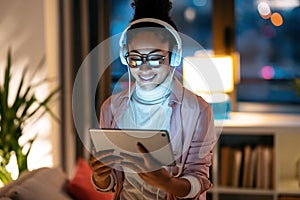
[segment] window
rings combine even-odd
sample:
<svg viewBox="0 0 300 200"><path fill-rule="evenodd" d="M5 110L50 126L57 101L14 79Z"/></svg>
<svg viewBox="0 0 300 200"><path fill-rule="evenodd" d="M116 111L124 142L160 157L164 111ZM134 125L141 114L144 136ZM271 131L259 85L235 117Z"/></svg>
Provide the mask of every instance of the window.
<svg viewBox="0 0 300 200"><path fill-rule="evenodd" d="M265 103L294 104L299 105L300 101L300 97L296 93L294 85L294 79L300 76L300 40L298 36L300 33L300 13L299 0L282 1L276 0L235 0L236 32L236 50L240 53L241 59L241 82L237 88L237 100L240 102L254 102ZM197 41L206 49L212 49L212 0L189 0L185 1L177 0L173 0L173 7L171 11L171 15L178 27L179 32L187 35ZM131 0L112 0L111 35L121 33L133 16L133 10L130 5ZM112 72L113 82L118 81L121 76L127 71L126 67L122 66L118 59L112 64ZM269 16L260 13L266 12L270 8ZM112 51L118 51L118 47L114 47ZM259 7L263 11L258 11Z"/></svg>
<svg viewBox="0 0 300 200"><path fill-rule="evenodd" d="M298 36L300 33L300 9L298 1L278 1L274 0L270 1L262 1L254 0L250 1L236 0L236 14L236 47L241 56L241 82L238 87L238 101L268 102L275 103L300 103L300 97L295 93L294 79L300 76L300 39Z"/></svg>

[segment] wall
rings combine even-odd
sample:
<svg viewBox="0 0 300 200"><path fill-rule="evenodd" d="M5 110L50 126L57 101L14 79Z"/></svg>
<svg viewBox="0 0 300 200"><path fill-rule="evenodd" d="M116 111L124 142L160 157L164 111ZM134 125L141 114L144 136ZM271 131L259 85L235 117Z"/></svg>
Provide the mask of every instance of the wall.
<svg viewBox="0 0 300 200"><path fill-rule="evenodd" d="M44 0L1 0L0 3L0 66L0 77L3 77L3 69L6 63L7 50L10 48L11 50L13 66L13 77L18 78L21 70L24 66L29 66L32 72L46 54L45 31L45 21ZM31 126L26 129L26 134L29 138L38 132L38 137L35 141L29 156L28 168L32 169L44 166L52 166L58 162L54 160L54 155L53 150L57 151L57 148L52 147L58 145L54 143L53 135L58 134L52 128L53 124L49 116L45 116L33 127ZM37 77L43 77L51 74L50 78L54 78L54 82L58 82L58 77L53 72L49 73L50 66L44 64L41 68ZM37 90L36 94L39 98L43 98L51 86L48 84L43 84L43 86Z"/></svg>

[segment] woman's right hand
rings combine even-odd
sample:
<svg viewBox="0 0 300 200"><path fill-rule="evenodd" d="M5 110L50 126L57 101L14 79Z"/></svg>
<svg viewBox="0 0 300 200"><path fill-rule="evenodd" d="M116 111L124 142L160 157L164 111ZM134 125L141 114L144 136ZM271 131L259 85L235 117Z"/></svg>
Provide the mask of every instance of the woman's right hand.
<svg viewBox="0 0 300 200"><path fill-rule="evenodd" d="M113 165L117 162L120 162L123 158L113 155L113 150L105 150L107 151L103 151L95 153L93 151L93 155L90 157L89 162L91 168L93 173L92 174L92 178L94 182L95 185L100 188L106 189L110 184L111 179L110 176L112 172Z"/></svg>

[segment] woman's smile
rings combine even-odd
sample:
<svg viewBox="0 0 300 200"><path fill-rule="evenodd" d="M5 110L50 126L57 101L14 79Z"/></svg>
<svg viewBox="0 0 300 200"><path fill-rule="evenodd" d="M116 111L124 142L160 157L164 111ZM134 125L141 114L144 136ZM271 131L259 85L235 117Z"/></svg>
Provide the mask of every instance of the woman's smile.
<svg viewBox="0 0 300 200"><path fill-rule="evenodd" d="M138 77L142 80L140 81L147 82L151 82L155 79L156 75L157 74L152 74L154 75L138 75Z"/></svg>

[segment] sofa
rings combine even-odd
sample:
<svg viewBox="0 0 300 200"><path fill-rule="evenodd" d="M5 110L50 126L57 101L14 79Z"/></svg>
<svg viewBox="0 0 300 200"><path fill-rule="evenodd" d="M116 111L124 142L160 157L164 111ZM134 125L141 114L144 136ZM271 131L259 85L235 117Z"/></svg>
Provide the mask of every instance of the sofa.
<svg viewBox="0 0 300 200"><path fill-rule="evenodd" d="M66 173L59 167L45 167L29 171L22 172L18 178L12 182L11 182L0 189L0 200L69 200L111 200L113 193L103 193L96 191L91 182L91 174L92 172L86 161L81 158L77 161L76 169L73 177L69 179Z"/></svg>

